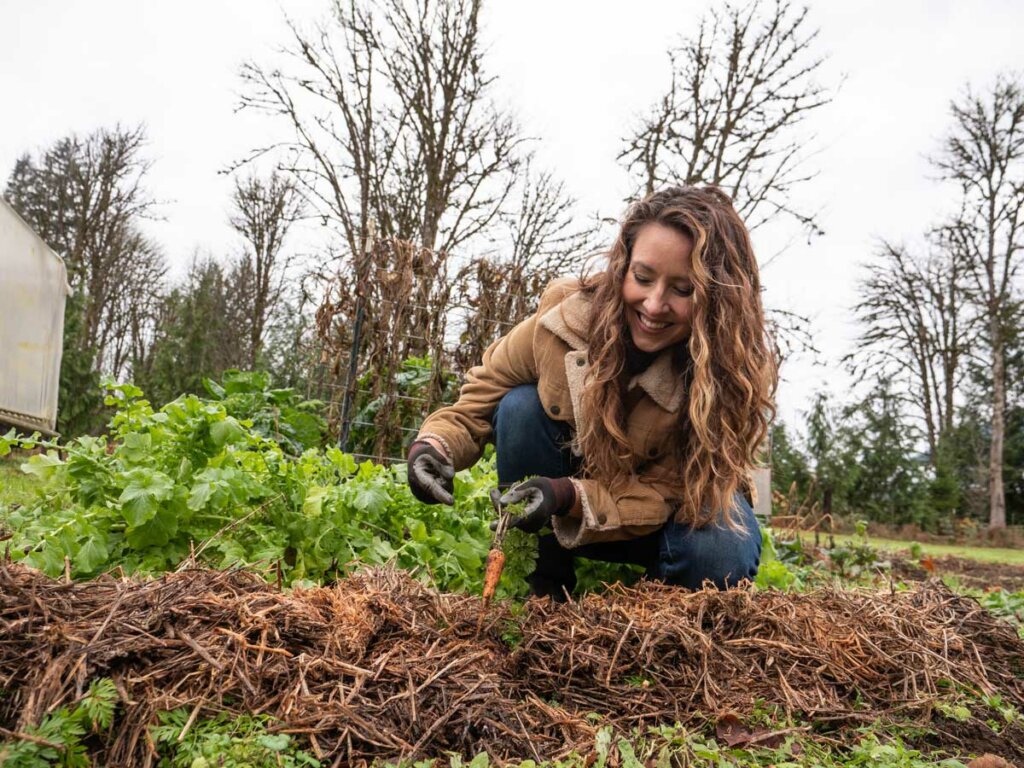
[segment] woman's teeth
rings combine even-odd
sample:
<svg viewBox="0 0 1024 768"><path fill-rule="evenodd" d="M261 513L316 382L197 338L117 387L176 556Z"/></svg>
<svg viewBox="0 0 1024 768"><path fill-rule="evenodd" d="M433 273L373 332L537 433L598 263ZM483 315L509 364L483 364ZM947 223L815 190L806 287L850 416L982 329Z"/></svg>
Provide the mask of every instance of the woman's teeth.
<svg viewBox="0 0 1024 768"><path fill-rule="evenodd" d="M640 325L646 330L654 332L659 331L667 327L671 323L663 322L656 322L649 320L642 315L637 313Z"/></svg>

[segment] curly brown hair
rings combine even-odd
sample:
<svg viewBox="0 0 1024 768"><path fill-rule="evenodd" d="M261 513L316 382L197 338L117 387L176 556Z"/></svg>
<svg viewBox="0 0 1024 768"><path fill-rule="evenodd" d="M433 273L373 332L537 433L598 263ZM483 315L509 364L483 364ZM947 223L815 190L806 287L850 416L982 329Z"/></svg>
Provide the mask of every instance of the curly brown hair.
<svg viewBox="0 0 1024 768"><path fill-rule="evenodd" d="M590 371L580 405L590 417L578 436L586 476L599 477L614 485L628 481L637 471L625 429L623 401L626 342L629 332L622 290L637 234L645 224L656 222L676 229L692 241L690 276L694 290L691 337L674 351L688 394L688 408L680 408L678 437L672 451L677 486L681 487L682 498L676 520L703 526L723 512L723 522L733 529L741 527L732 501L753 466L775 412L774 399L778 370L764 319L758 268L748 232L726 193L715 187L686 187L663 188L629 207L616 240L607 254L607 269L584 280L583 290L592 296L593 313L589 346Z"/></svg>

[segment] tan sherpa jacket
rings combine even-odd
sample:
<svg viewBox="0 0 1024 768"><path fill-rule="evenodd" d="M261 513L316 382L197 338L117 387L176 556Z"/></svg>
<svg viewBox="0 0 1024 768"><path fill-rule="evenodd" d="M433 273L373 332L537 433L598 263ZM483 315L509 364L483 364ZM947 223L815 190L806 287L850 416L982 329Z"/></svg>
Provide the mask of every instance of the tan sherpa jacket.
<svg viewBox="0 0 1024 768"><path fill-rule="evenodd" d="M422 424L418 438L433 437L443 444L457 470L474 465L492 434L492 416L503 394L519 384L536 383L541 402L550 418L571 423L578 434L587 416L578 407L588 366L587 340L591 311L591 299L580 292L578 280L562 279L552 282L542 295L537 314L520 323L486 350L481 364L469 370L456 404L432 413ZM655 531L678 509L681 496L681 473L668 462L672 435L686 395L680 373L674 369L672 350L666 350L644 371L632 379L628 388L641 387L644 392L627 416L627 433L633 448L635 474L628 486L614 494L599 479L573 479L582 503L582 516L554 517L553 528L561 544L569 548L596 542L630 539Z"/></svg>

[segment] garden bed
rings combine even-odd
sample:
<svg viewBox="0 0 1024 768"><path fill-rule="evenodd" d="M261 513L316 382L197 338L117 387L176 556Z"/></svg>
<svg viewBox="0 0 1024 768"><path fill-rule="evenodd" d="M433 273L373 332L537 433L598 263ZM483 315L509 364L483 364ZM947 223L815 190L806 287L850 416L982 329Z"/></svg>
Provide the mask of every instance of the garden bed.
<svg viewBox="0 0 1024 768"><path fill-rule="evenodd" d="M96 678L109 678L118 690L115 722L95 739L96 758L107 764L146 764L156 757L150 730L159 712L187 706L193 714L182 728L216 712L271 715L277 731L301 735L327 764L354 765L370 761L487 752L495 761L531 757L540 761L593 750L600 726L624 733L659 725L718 726L719 736L743 743L780 743L790 734L824 730L832 741L843 736L842 725L880 721L929 723L937 704L963 694L1024 709L1024 645L1014 627L933 581L902 592L825 589L802 594L754 590L688 592L651 584L615 589L562 606L539 600L484 606L479 597L435 592L396 570L369 570L329 587L282 592L248 571L186 570L149 581L105 577L89 582L57 581L29 568L10 564L0 568L0 684L9 694L0 702L0 724L21 734L59 707L79 701ZM987 737L983 748L1010 759L1024 759L1024 732L1015 724ZM922 736L931 747L963 753L971 750L962 728ZM778 712L779 722L745 736L738 724L754 710Z"/></svg>
<svg viewBox="0 0 1024 768"><path fill-rule="evenodd" d="M1020 565L985 562L949 555L932 557L926 556L913 560L896 557L892 559L894 575L903 580L916 581L923 581L933 577L954 576L962 587L983 590L1000 589L1007 592L1024 592L1024 566Z"/></svg>

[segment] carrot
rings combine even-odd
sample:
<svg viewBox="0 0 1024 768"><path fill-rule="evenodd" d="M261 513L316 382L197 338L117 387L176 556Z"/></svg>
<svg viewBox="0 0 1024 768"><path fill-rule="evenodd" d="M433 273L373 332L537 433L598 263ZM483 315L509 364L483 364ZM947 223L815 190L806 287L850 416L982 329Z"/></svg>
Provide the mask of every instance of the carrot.
<svg viewBox="0 0 1024 768"><path fill-rule="evenodd" d="M502 572L505 564L506 557L503 551L499 548L495 548L490 550L487 557L483 582L483 591L482 593L484 601L489 601L493 596L496 590Z"/></svg>

